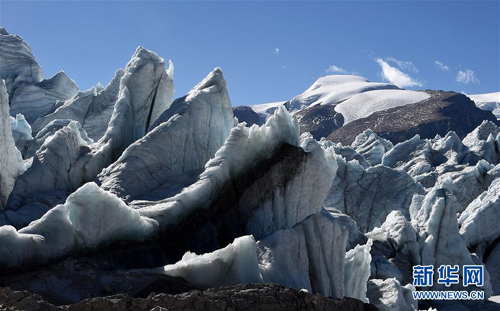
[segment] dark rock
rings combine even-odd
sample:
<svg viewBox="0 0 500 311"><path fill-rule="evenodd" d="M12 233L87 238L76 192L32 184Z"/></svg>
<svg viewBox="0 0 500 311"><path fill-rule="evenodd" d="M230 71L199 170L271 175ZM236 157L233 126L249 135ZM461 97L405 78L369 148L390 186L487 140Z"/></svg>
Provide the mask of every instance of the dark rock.
<svg viewBox="0 0 500 311"><path fill-rule="evenodd" d="M354 140L356 136L367 129L371 129L375 133L395 144L410 139L418 133L422 139L433 138L438 134L444 137L448 131L454 131L461 139L481 124L484 119L500 124L490 111L484 111L476 107L474 103L466 96L457 92L427 91L432 97L417 103L376 112L367 117L352 122L340 128L326 138L332 141L339 142L345 145L350 145Z"/></svg>
<svg viewBox="0 0 500 311"><path fill-rule="evenodd" d="M242 284L203 291L195 290L177 295L161 294L151 295L146 298L132 298L127 295L119 295L88 299L74 304L63 306L55 306L43 300L40 296L34 295L26 291L13 291L9 288L0 288L0 305L8 311L25 310L55 311L62 310L72 311L95 310L110 310L121 311L130 310L145 311L166 309L170 311L183 310L239 310L244 311L249 310L264 311L299 310L364 311L374 311L379 310L374 306L353 298L333 299L322 296L318 294L314 295L276 284L263 283L261 284Z"/></svg>
<svg viewBox="0 0 500 311"><path fill-rule="evenodd" d="M333 132L343 126L344 120L343 116L335 111L335 105L317 105L298 111L296 114L298 121L299 119L301 133L306 132L310 132L317 141L323 137L328 137Z"/></svg>
<svg viewBox="0 0 500 311"><path fill-rule="evenodd" d="M233 113L235 117L237 117L238 121L241 122L246 122L248 127L249 127L255 124L259 124L259 115L253 110L248 106L236 106L238 107L233 107Z"/></svg>
<svg viewBox="0 0 500 311"><path fill-rule="evenodd" d="M133 294L133 297L138 298L147 298L151 293L160 294L169 294L174 295L179 294L190 291L196 289L196 288L180 278L176 278L165 275L155 275L156 279L140 289L137 293Z"/></svg>

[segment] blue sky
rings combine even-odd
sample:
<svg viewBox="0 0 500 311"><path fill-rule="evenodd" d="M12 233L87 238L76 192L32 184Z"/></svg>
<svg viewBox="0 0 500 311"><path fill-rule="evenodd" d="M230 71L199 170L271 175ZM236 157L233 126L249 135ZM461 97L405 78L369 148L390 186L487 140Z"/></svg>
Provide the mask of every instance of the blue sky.
<svg viewBox="0 0 500 311"><path fill-rule="evenodd" d="M84 90L99 82L106 85L119 67L123 68L139 44L174 62L176 97L184 95L216 66L222 67L227 81L233 105L250 104L287 100L307 89L318 77L333 73L356 73L374 81L387 80L409 89L434 89L453 90L470 94L500 91L500 1L414 1L254 2L205 1L201 2L119 1L104 2L90 1L8 1L0 0L0 24L12 33L21 35L30 45L47 78L62 69Z"/></svg>

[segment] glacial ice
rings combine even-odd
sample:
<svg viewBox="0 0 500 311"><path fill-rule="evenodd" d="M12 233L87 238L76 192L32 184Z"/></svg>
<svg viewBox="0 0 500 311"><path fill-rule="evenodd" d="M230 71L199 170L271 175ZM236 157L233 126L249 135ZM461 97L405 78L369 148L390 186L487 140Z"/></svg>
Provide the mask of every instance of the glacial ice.
<svg viewBox="0 0 500 311"><path fill-rule="evenodd" d="M371 273L371 268L370 264L372 259L370 252L373 241L369 239L365 245L359 245L347 252L345 256L344 271L344 291L345 296L355 298L365 302L369 302L366 296L367 290L367 283Z"/></svg>
<svg viewBox="0 0 500 311"><path fill-rule="evenodd" d="M102 188L113 193L126 200L136 199L143 195L151 196L151 192L158 190L164 196L156 199L168 198L171 194L165 189L158 189L165 185L173 184L176 177L193 172L201 172L208 161L212 158L228 137L233 126L233 115L226 84L220 68L216 68L199 84L190 91L188 95L175 101L169 109L164 112L148 134L128 147L117 161L103 171L99 176Z"/></svg>
<svg viewBox="0 0 500 311"><path fill-rule="evenodd" d="M69 78L63 71L61 71L52 77L37 83L31 83L25 82L17 86L12 96L10 103L10 114L15 115L22 112L26 119L31 125L37 119L46 115L56 108L58 103L69 99L75 95L78 91L78 88L74 81Z"/></svg>
<svg viewBox="0 0 500 311"><path fill-rule="evenodd" d="M20 36L9 34L4 27L0 27L0 79L4 79L9 96L12 96L13 92L18 85L26 81L36 83L43 80L43 76L41 68L35 59L29 46Z"/></svg>
<svg viewBox="0 0 500 311"><path fill-rule="evenodd" d="M144 273L162 273L183 278L191 284L204 288L248 282L273 282L336 298L349 296L373 303L383 310L415 310L418 306L412 298L411 267L418 264L484 264L487 269L485 294L500 293L499 199L500 187L500 130L493 122L484 122L462 140L453 132L430 139L413 138L396 146L369 130L360 133L349 147L323 139L318 142L308 133L300 134L299 123L292 113L312 105L334 105L344 116L346 123L376 111L428 98L428 93L400 90L391 84L370 82L357 76L330 76L319 79L310 89L290 101L253 106L261 118L261 127L235 123L225 81L218 67L185 96L173 101L173 63L166 70L164 59L140 46L124 70L118 70L108 86L97 85L89 90L77 93L76 84L62 72L46 81L26 42L0 28L0 77L6 80L0 87L0 208L7 207L0 214L0 268L8 268L47 264L48 270L68 256L77 264L81 255L108 259L117 253L130 255L138 250L150 259L159 253L156 243L175 243L177 253L162 249L160 254L177 258L189 249L179 262ZM119 241L132 249L111 250L105 247Z"/></svg>
<svg viewBox="0 0 500 311"><path fill-rule="evenodd" d="M305 237L302 231L291 228L287 228L278 231L257 242L259 269L264 282L273 282L299 289L304 289L311 293L312 291L311 282L309 278L309 260Z"/></svg>
<svg viewBox="0 0 500 311"><path fill-rule="evenodd" d="M18 231L14 227L7 225L0 227L0 264L2 268L44 263L52 259L67 255L75 250L92 249L103 244L108 244L117 240L142 240L149 239L157 233L158 225L156 221L140 216L138 212L129 207L117 197L100 189L95 183L88 183L69 196L65 204L54 207L39 219L33 222L28 226Z"/></svg>
<svg viewBox="0 0 500 311"><path fill-rule="evenodd" d="M56 119L48 124L41 130L37 134L32 140L28 140L23 151L23 156L26 158L32 158L45 142L49 138L54 135L57 131L72 123L76 126L80 134L81 139L86 143L84 144L90 145L94 143L94 140L88 137L87 133L78 121L74 121L69 119Z"/></svg>
<svg viewBox="0 0 500 311"><path fill-rule="evenodd" d="M412 292L416 289L410 284L403 286L394 278L389 278L384 280L378 279L373 279L368 281L368 290L367 294L369 301L382 311L409 311L418 310L418 303L412 298Z"/></svg>
<svg viewBox="0 0 500 311"><path fill-rule="evenodd" d="M357 136L351 146L358 153L363 156L370 165L373 166L380 164L382 160L383 155L393 147L393 144L389 141L379 136L369 129L367 129L362 133Z"/></svg>
<svg viewBox="0 0 500 311"><path fill-rule="evenodd" d="M485 242L487 246L491 246L500 236L500 227L498 226L500 219L500 178L496 178L488 189L479 195L467 206L458 219L458 223L461 225L460 234L469 248L473 248ZM483 253L478 250L476 252L481 258Z"/></svg>
<svg viewBox="0 0 500 311"><path fill-rule="evenodd" d="M372 267L371 278L380 279L384 279L394 277L402 284L409 284L412 280L412 267L421 263L419 243L417 241L417 236L415 231L410 223L401 212L396 210L390 213L381 227L377 227L372 231L367 233L366 236L373 239L374 243L372 247Z"/></svg>
<svg viewBox="0 0 500 311"><path fill-rule="evenodd" d="M424 198L416 198L410 207L412 216L412 224L418 233L421 252L421 265L432 265L436 267L443 265L473 265L477 263L469 251L464 240L459 233L457 218L453 197L450 190L453 187L451 179L445 179L428 192ZM492 292L488 273L485 270L484 285L482 289L488 297ZM443 289L444 291L445 286L436 282L438 273L434 273L434 284L432 289L437 290ZM450 289L461 290L475 290L470 286L465 288L458 284L452 284ZM459 270L460 277L463 278L463 271Z"/></svg>
<svg viewBox="0 0 500 311"><path fill-rule="evenodd" d="M162 217L164 225L172 225L180 222L196 211L209 208L229 185L234 188L246 180L245 174L259 165L268 161L281 149L286 145L299 146L299 127L296 120L281 106L270 119L262 127L254 126L249 128L241 124L233 128L225 143L205 166L205 170L194 183L175 196L166 200L151 203L141 206L141 214L153 218ZM238 190L237 207L247 220L244 224L246 234L252 234L258 239L286 226L292 226L310 215L320 211L327 191L333 179L336 167L332 167L334 161L328 161L322 148L315 148L312 152L307 154L288 148L300 157L296 157L293 170L284 175L283 166L272 164L270 171L246 188ZM266 187L266 191L262 192L262 187Z"/></svg>
<svg viewBox="0 0 500 311"><path fill-rule="evenodd" d="M82 152L82 148L88 147L87 143L82 139L76 121L71 121L68 125L59 130L44 143L34 157L32 166L16 180L16 184L11 194L8 205L13 209L21 203L24 198L42 193L59 190L64 191L75 191L82 183L81 175L76 174L72 174L71 170L76 166Z"/></svg>
<svg viewBox="0 0 500 311"><path fill-rule="evenodd" d="M257 256L257 247L255 241L252 236L245 236L235 239L233 243L224 248L211 253L198 255L188 252L183 256L182 260L175 264L155 269L150 272L161 273L174 277L181 277L189 283L201 288L208 288L239 284L242 283L259 283L263 281L259 271L259 266Z"/></svg>
<svg viewBox="0 0 500 311"><path fill-rule="evenodd" d="M78 121L83 127L88 134L90 138L97 142L105 133L112 115L115 103L118 97L120 85L120 81L124 74L123 70L119 69L106 88L101 88L97 86L93 87L90 91L79 92L72 98L66 101L53 112L35 121L32 127L35 134L37 134L45 127L58 119L68 119Z"/></svg>
<svg viewBox="0 0 500 311"><path fill-rule="evenodd" d="M409 220L408 208L412 201L413 194L421 194L424 192L423 187L405 172L400 170L396 170L382 165L364 168L355 160L346 163L342 157L337 157L338 167L337 174L324 205L335 208L348 215L355 220L361 232L367 232L372 230L376 227L381 226L390 212L394 210L400 210ZM385 187L389 183L394 186L390 187Z"/></svg>
<svg viewBox="0 0 500 311"><path fill-rule="evenodd" d="M0 80L0 85L0 211L5 207L8 198L14 186L15 180L22 171L22 155L16 147L11 128L11 120L9 115L8 96L6 85L4 80Z"/></svg>
<svg viewBox="0 0 500 311"><path fill-rule="evenodd" d="M181 277L190 283L203 288L223 286L251 282L272 282L329 296L340 298L344 296L344 263L347 234L346 230L334 219L325 210L309 217L291 228L282 229L275 232L256 243L252 236L243 236L235 239L234 242L223 248L210 253L199 255L187 252L179 262L147 271L147 273L161 273L176 277ZM366 295L366 284L369 274L369 261L365 262L365 270L364 293L362 283L354 280L349 284L353 291L353 295ZM364 249L364 258L369 255Z"/></svg>
<svg viewBox="0 0 500 311"><path fill-rule="evenodd" d="M32 134L31 127L22 114L17 114L15 118L10 116L12 133L17 148L22 152L27 141L33 139Z"/></svg>
<svg viewBox="0 0 500 311"><path fill-rule="evenodd" d="M89 145L80 135L80 131L74 121L71 127L66 126L48 139L37 152L38 156L34 159L33 164L17 181L9 205L11 209L17 209L29 196L40 195L57 190L70 192L75 190L86 182L93 181L102 169L114 162L129 145L146 133L149 125L153 123L157 114L170 106L173 89L173 85L165 70L163 59L154 53L143 48L139 47L126 68L120 82L119 96L114 106L113 113L104 136L96 143Z"/></svg>

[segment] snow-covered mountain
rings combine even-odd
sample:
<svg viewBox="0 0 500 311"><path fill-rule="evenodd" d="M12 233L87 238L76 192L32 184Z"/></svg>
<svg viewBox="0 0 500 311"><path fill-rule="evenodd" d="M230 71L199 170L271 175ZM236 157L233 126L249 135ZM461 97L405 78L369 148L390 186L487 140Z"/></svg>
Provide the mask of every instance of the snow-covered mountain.
<svg viewBox="0 0 500 311"><path fill-rule="evenodd" d="M330 75L319 79L303 93L296 96L288 101L247 106L241 106L234 108L235 116L249 124L262 124L277 107L283 105L300 120L301 132L310 132L315 139L327 138L338 142L351 143L356 136L367 129L371 129L378 134L396 143L406 140L417 134L430 139L436 134L445 135L449 130L453 130L462 138L484 120L496 121L494 116L475 108L473 101L468 101L466 97L454 92L432 91L419 91L403 90L391 84L371 82L362 77L350 75ZM478 102L477 106L483 110L496 110L497 93L482 95L477 95L476 100L493 100L489 102ZM258 122L256 116L249 117L254 111L259 117Z"/></svg>
<svg viewBox="0 0 500 311"><path fill-rule="evenodd" d="M478 108L485 110L492 111L492 113L498 118L496 119L500 119L500 92L495 92L491 93L481 94L470 95L466 95L475 102Z"/></svg>
<svg viewBox="0 0 500 311"><path fill-rule="evenodd" d="M101 85L72 94L40 91L46 83L36 65L31 78L25 62L36 62L27 43L1 29L0 40L8 43L8 51L0 50L8 65L0 68L0 286L0 303L14 310L24 307L59 310L50 303L76 309L118 305L135 306L139 309L160 306L175 310L219 308L224 300L236 304L230 308L245 310L259 303L284 307L283 288L269 282L291 287L287 295L300 298L296 308L336 308L334 298L352 297L358 309L369 308L368 302L382 310L412 310L441 304L420 305L413 298L412 267L418 265L484 265L485 275L483 287L452 285L449 289L436 282L432 290L482 290L487 296L500 295L500 212L500 130L491 112L480 110L463 94L439 91L406 91L385 83L374 83L358 76L331 76L319 79L310 89L288 101L254 106L232 108L226 80L220 67L210 72L189 93L174 100L173 63L140 46L105 88ZM498 306L485 300L474 304L446 301L445 308L481 310ZM156 296L160 293L176 294L189 291L183 296ZM25 119L21 111L35 112ZM250 303L235 297L252 297ZM17 95L31 100L16 100Z"/></svg>

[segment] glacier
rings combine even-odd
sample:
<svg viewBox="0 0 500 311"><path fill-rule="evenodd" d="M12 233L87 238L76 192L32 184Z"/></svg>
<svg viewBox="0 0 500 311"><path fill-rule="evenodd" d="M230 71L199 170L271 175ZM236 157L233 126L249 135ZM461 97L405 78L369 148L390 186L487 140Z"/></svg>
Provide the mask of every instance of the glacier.
<svg viewBox="0 0 500 311"><path fill-rule="evenodd" d="M8 204L10 209L16 209L23 205L30 197L42 195L55 191L72 192L85 183L94 180L103 168L114 162L131 143L145 135L150 125L155 121L159 114L169 107L171 103L173 88L172 80L168 77L164 65L163 59L154 53L143 48L139 47L126 67L123 76L120 80L120 87L119 96L114 105L113 112L106 131L102 138L90 145L80 135L80 131L74 122L67 126L60 129L53 135L46 139L38 151L31 167L16 182L12 195ZM39 182L42 180L50 180L50 182ZM65 163L64 169L60 164Z"/></svg>
<svg viewBox="0 0 500 311"><path fill-rule="evenodd" d="M18 231L14 227L7 225L0 227L0 264L1 268L35 264L41 264L59 257L65 256L76 250L94 249L102 244L108 244L116 240L142 240L149 239L157 233L158 225L156 221L140 216L138 212L129 207L117 197L100 189L95 183L87 183L69 196L64 205L59 205L50 210L39 219L32 222L26 227Z"/></svg>
<svg viewBox="0 0 500 311"><path fill-rule="evenodd" d="M20 152L16 147L14 139L12 134L11 121L9 114L8 97L7 88L4 80L0 80L0 85L0 142L0 211L5 207L8 198L13 188L16 179L22 171L21 169L22 163L22 157Z"/></svg>
<svg viewBox="0 0 500 311"><path fill-rule="evenodd" d="M200 289L248 283L276 283L302 291L334 298L352 297L373 304L381 310L414 310L442 305L413 301L412 291L425 289L412 287L412 267L416 265L484 265L486 285L480 288L452 285L453 290L483 290L487 297L500 294L499 200L500 186L500 129L495 120L487 119L467 134L452 131L433 137L416 135L408 140L393 144L386 134L366 127L352 133L348 144L323 138L305 121L331 117L343 124L357 124L373 114L383 116L386 110L427 104L437 91L410 91L350 75L322 77L306 91L288 101L251 106L253 125L239 122L231 104L228 83L218 66L186 94L174 100L174 66L152 51L139 46L125 67L117 70L107 86L99 84L83 92L63 71L46 80L27 43L0 27L0 266L0 282L20 291L26 289L64 305L114 292L135 295L138 289L153 288L167 279ZM468 304L448 303L447 308L466 308ZM435 282L431 290L449 289Z"/></svg>
<svg viewBox="0 0 500 311"><path fill-rule="evenodd" d="M222 146L228 136L234 124L233 115L227 90L227 86L220 68L217 68L196 86L183 98L174 102L170 108L166 110L152 126L152 130L127 148L116 162L108 167L98 176L102 188L118 195L128 201L139 198L145 195L151 196L152 192L161 193L165 199L173 195L161 186L175 184L175 178L183 175L201 173L206 162L215 155L216 151Z"/></svg>

